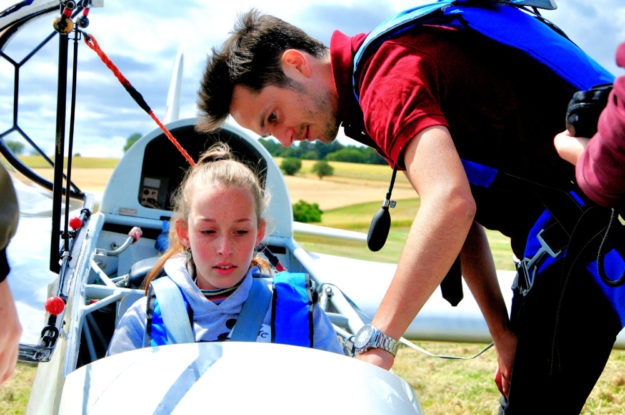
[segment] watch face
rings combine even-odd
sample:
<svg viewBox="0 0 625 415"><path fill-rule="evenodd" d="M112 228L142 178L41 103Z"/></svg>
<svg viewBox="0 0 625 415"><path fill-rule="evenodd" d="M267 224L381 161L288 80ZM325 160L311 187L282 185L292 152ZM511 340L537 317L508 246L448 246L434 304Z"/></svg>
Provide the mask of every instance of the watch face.
<svg viewBox="0 0 625 415"><path fill-rule="evenodd" d="M367 345L371 338L373 334L375 329L369 325L364 325L358 332L355 337L354 342L354 346L359 349L363 348Z"/></svg>

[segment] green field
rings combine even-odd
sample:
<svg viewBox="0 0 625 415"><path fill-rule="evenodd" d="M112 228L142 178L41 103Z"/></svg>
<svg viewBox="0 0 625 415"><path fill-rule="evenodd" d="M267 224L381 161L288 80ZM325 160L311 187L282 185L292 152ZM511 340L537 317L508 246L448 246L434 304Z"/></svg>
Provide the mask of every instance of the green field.
<svg viewBox="0 0 625 415"><path fill-rule="evenodd" d="M316 236L296 233L295 238L305 249L315 252L392 263L397 263L411 223L415 216L419 205L419 199L397 200L397 206L391 210L391 227L386 244L380 251L373 253L367 249L366 243L357 241L342 240L338 244L335 238ZM380 207L380 202L371 202L324 211L322 215L322 222L317 225L367 233L371 219ZM514 270L513 257L508 238L498 232L486 230L497 270Z"/></svg>
<svg viewBox="0 0 625 415"><path fill-rule="evenodd" d="M0 414L5 415L19 415L24 414L30 394L30 389L35 377L36 366L28 363L18 363L15 373L5 384L0 385Z"/></svg>

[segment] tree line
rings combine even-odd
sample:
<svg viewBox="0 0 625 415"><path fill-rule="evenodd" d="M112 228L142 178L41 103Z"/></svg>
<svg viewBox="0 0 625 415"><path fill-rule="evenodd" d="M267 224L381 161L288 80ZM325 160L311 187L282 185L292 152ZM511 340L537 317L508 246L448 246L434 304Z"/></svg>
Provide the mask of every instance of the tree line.
<svg viewBox="0 0 625 415"><path fill-rule="evenodd" d="M289 147L284 147L279 143L271 139L259 138L259 141L273 157L292 158L308 160L318 160L337 161L368 164L378 164L385 165L386 163L382 157L373 149L369 147L360 147L353 145L344 145L335 140L331 143L323 143L319 141L312 143L305 141L298 142Z"/></svg>

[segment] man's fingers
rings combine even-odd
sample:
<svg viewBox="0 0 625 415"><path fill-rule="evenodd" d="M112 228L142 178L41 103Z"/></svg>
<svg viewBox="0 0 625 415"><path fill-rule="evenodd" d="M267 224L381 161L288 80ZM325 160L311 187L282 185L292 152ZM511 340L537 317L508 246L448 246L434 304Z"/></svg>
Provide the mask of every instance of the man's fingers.
<svg viewBox="0 0 625 415"><path fill-rule="evenodd" d="M498 366L496 373L495 374L494 381L498 389L503 396L507 396L507 389L505 392L504 389L503 378L500 370Z"/></svg>

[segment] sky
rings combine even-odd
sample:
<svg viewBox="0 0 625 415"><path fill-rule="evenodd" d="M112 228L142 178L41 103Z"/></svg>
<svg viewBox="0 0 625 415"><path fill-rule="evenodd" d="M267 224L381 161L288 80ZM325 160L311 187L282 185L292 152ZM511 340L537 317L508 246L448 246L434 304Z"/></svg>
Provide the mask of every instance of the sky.
<svg viewBox="0 0 625 415"><path fill-rule="evenodd" d="M197 116L196 96L206 59L212 47L219 48L230 32L238 15L254 7L265 13L272 14L298 26L327 45L334 29L350 35L369 31L382 21L401 10L432 1L412 0L311 0L307 1L261 0L252 1L244 0L212 1L200 0L104 0L104 7L91 9L89 16L90 23L86 31L97 39L100 46L126 77L143 96L158 118L164 117L168 90L176 56L180 49L184 55L184 70L180 103L180 118ZM74 153L92 157L121 157L127 137L134 133L145 134L157 127L148 115L139 108L93 51L81 42L78 53L77 102ZM552 21L593 58L617 76L625 74L625 70L616 66L614 56L617 45L625 39L625 2L621 0L557 0L558 10L542 11L543 16ZM58 39L54 38L42 47L38 53L24 63L20 70L20 101L19 126L50 155L54 149ZM55 15L47 15L30 24L16 35L3 51L18 63L52 31L51 21ZM12 126L13 67L6 60L0 60L0 130L5 131ZM0 12L10 2L0 0ZM10 134L6 139L15 140L19 138ZM342 143L350 143L350 139L340 138Z"/></svg>

